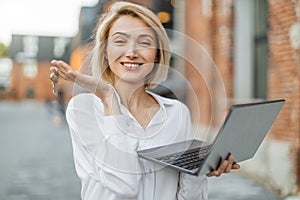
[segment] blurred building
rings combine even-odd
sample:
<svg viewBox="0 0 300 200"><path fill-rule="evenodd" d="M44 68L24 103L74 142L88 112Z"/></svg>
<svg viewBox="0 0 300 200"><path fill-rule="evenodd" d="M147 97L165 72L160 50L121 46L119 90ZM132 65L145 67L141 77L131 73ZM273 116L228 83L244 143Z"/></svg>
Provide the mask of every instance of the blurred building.
<svg viewBox="0 0 300 200"><path fill-rule="evenodd" d="M8 92L10 87L11 81L10 77L12 68L12 60L10 58L6 57L2 57L1 59L0 57L0 99L2 99L6 98Z"/></svg>
<svg viewBox="0 0 300 200"><path fill-rule="evenodd" d="M224 118L225 114L223 107L229 108L230 104L283 98L287 100L286 104L275 123L267 139L261 147L256 157L242 166L245 172L285 196L299 193L300 189L300 74L300 27L300 0L190 0L186 1L178 0L128 0L148 7L154 11L161 20L166 28L174 31L168 31L173 55L169 79L158 87L155 92L184 101L190 108L194 125L200 128L199 132L209 126L218 127ZM93 30L97 18L111 1L107 0L100 0L96 7L83 7L80 14L79 33L73 38L63 38L17 35L13 36L10 55L14 60L10 85L12 98L16 99L33 98L40 99L53 98L51 82L49 80L49 61L54 58L62 59L70 62L75 69L82 70L81 66L91 47ZM73 88L62 81L60 87L71 93Z"/></svg>
<svg viewBox="0 0 300 200"><path fill-rule="evenodd" d="M190 0L185 2L185 33L196 41L207 50L208 54L212 57L222 77L227 98L227 108L231 104L236 103L256 101L267 99L278 99L285 98L287 102L275 123L267 139L260 149L256 157L243 165L243 169L253 177L263 182L284 196L299 194L300 190L300 83L300 0L294 0L210 0ZM186 101L190 108L194 117L201 113L201 117L196 119L194 123L202 126L206 126L220 116L225 116L217 111L221 102L211 100L218 98L221 88L215 87L216 81L213 77L206 76L204 77L187 62L185 70L194 91L188 93ZM206 64L204 59L193 53L194 49L187 45L186 50L194 62L202 66ZM192 103L195 95L198 102L198 108Z"/></svg>
<svg viewBox="0 0 300 200"><path fill-rule="evenodd" d="M44 100L54 99L51 82L49 78L49 73L50 61L53 59L61 59L69 62L71 49L71 38L27 35L13 35L11 44L9 50L9 56L13 61L13 66L11 72L11 77L8 95L8 98L15 100L31 99ZM61 79L58 85L58 90L63 91L69 91L70 84L62 80Z"/></svg>

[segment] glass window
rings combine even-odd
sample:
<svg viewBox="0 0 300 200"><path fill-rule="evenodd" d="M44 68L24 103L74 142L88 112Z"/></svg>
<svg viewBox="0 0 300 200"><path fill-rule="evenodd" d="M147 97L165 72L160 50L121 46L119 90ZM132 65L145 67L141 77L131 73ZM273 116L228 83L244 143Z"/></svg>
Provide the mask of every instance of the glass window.
<svg viewBox="0 0 300 200"><path fill-rule="evenodd" d="M23 73L26 78L35 78L37 76L38 70L37 63L36 59L26 59L24 62Z"/></svg>
<svg viewBox="0 0 300 200"><path fill-rule="evenodd" d="M266 98L267 96L267 83L268 55L268 41L267 34L268 30L267 11L267 4L266 0L255 0L255 5L254 12L255 20L254 49L254 69L255 67L254 74L254 94L253 94L255 98Z"/></svg>
<svg viewBox="0 0 300 200"><path fill-rule="evenodd" d="M267 14L267 0L237 0L235 3L235 24L234 31L235 29L234 38L234 99L252 99L254 98L263 99L267 97L267 80L268 58L268 44L267 33L268 29Z"/></svg>

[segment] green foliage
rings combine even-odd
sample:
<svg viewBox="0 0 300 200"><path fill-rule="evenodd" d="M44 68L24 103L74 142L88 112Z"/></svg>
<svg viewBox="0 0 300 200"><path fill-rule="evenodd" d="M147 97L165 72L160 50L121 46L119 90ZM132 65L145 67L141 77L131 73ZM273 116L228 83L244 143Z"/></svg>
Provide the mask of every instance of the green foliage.
<svg viewBox="0 0 300 200"><path fill-rule="evenodd" d="M7 57L8 55L8 46L7 46L4 44L0 42L0 58L3 57Z"/></svg>

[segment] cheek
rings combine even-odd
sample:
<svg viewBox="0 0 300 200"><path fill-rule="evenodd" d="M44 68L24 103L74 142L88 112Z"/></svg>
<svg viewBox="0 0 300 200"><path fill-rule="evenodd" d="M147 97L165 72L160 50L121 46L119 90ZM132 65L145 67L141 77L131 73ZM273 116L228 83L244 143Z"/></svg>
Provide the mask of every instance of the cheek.
<svg viewBox="0 0 300 200"><path fill-rule="evenodd" d="M154 63L157 62L158 58L157 60L157 50L153 49L154 50L148 49L144 51L141 51L141 53L146 60L150 63Z"/></svg>
<svg viewBox="0 0 300 200"><path fill-rule="evenodd" d="M124 49L122 48L115 48L107 47L106 53L109 64L113 62L118 58L124 54Z"/></svg>

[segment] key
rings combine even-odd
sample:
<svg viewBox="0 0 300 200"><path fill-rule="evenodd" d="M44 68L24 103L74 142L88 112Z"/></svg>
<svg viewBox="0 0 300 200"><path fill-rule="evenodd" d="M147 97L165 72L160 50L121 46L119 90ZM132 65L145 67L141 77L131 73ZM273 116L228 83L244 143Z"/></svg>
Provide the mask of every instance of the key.
<svg viewBox="0 0 300 200"><path fill-rule="evenodd" d="M59 78L58 73L54 72L50 74L50 78L52 82L53 92L54 95L57 96L58 96L58 94L57 90L56 85L58 82Z"/></svg>

